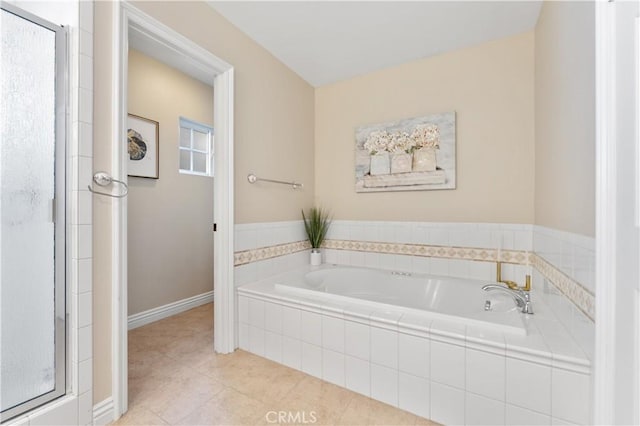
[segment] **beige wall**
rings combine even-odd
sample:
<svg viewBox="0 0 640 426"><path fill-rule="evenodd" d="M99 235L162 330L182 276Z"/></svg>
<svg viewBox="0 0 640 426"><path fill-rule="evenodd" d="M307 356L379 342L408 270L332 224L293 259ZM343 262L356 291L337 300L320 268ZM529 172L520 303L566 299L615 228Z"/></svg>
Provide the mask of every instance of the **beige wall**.
<svg viewBox="0 0 640 426"><path fill-rule="evenodd" d="M179 116L184 117L213 127L213 88L135 50L129 50L128 92L128 112L159 122L159 180L129 177L128 218L128 311L130 315L213 290L213 235L211 231L213 220L213 179L209 177L179 174Z"/></svg>
<svg viewBox="0 0 640 426"><path fill-rule="evenodd" d="M559 2L545 1L535 31L535 115L536 119L535 136L536 159L535 206L535 224L590 236L595 236L595 7L593 2Z"/></svg>
<svg viewBox="0 0 640 426"><path fill-rule="evenodd" d="M299 218L301 208L311 207L314 191L314 89L203 2L135 2L139 8L233 65L235 69L235 213L236 223L290 220ZM110 303L112 286L111 265L111 200L94 197L94 233L93 237L94 259L94 402L100 402L111 394L111 307ZM95 2L94 53L94 170L112 170L110 160L112 144L119 139L111 133L111 109L113 100L111 91L112 17L110 2ZM250 171L265 177L297 180L305 184L304 190L294 191L287 187L263 184L251 186L245 179Z"/></svg>
<svg viewBox="0 0 640 426"><path fill-rule="evenodd" d="M300 208L311 206L314 192L313 152L314 140L314 89L297 75L203 2L189 2L142 1L135 3L136 7L171 27L234 66L235 72L235 196L235 223L246 223L289 220L300 219ZM289 187L267 184L249 185L246 177L251 171L260 176L274 179L295 180L304 183L304 190L294 191Z"/></svg>
<svg viewBox="0 0 640 426"><path fill-rule="evenodd" d="M534 164L533 125L533 32L524 34L405 64L316 89L316 143L315 152L316 200L333 211L336 219L371 220L487 222L533 223ZM354 131L359 125L389 121L455 110L457 123L457 190L384 193L356 193L354 189Z"/></svg>

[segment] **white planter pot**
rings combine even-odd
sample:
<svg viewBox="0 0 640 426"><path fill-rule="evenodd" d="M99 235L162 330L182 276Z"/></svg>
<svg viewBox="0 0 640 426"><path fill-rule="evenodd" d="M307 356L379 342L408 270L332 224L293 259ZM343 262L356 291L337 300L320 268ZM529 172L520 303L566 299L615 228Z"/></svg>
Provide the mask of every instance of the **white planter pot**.
<svg viewBox="0 0 640 426"><path fill-rule="evenodd" d="M370 155L370 176L381 175L388 175L390 172L390 162L389 153L379 153L375 155Z"/></svg>
<svg viewBox="0 0 640 426"><path fill-rule="evenodd" d="M435 171L437 166L436 161L436 148L422 148L415 151L413 155L413 171Z"/></svg>
<svg viewBox="0 0 640 426"><path fill-rule="evenodd" d="M312 249L310 253L310 264L313 266L318 266L322 264L322 252L318 249Z"/></svg>
<svg viewBox="0 0 640 426"><path fill-rule="evenodd" d="M411 154L405 153L394 153L391 158L391 174L403 173L407 173L412 171L412 158Z"/></svg>

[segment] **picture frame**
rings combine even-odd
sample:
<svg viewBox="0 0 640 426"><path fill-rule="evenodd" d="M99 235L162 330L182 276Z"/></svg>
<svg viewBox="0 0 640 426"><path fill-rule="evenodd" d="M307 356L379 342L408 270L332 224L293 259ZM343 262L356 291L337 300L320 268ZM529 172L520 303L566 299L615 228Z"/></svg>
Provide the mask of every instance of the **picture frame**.
<svg viewBox="0 0 640 426"><path fill-rule="evenodd" d="M129 155L128 166L128 176L155 179L159 179L159 122L150 119L132 114L128 114L127 121L127 151Z"/></svg>
<svg viewBox="0 0 640 426"><path fill-rule="evenodd" d="M355 189L357 193L374 192L415 191L434 190L451 190L456 188L456 113L448 112L382 123L361 126L355 129L355 174L356 182Z"/></svg>

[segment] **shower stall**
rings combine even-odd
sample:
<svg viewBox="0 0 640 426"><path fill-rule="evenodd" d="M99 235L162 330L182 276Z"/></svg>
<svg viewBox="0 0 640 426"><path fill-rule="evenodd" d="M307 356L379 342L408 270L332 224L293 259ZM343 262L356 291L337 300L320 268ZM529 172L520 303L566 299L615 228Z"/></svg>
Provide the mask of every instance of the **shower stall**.
<svg viewBox="0 0 640 426"><path fill-rule="evenodd" d="M0 393L1 423L65 394L67 389L66 360L67 347L66 334L67 325L65 295L66 271L65 165L66 151L66 38L66 30L5 2L0 2L0 64L0 218Z"/></svg>

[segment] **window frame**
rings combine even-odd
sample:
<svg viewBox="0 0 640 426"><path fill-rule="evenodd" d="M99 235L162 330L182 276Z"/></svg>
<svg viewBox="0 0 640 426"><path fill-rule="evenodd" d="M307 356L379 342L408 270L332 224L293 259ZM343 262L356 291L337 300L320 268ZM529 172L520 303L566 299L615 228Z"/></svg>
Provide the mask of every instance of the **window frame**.
<svg viewBox="0 0 640 426"><path fill-rule="evenodd" d="M214 159L214 130L212 126L192 120L181 115L179 118L179 130L178 150L179 154L178 165L178 170L180 174L210 177L214 177L213 157ZM205 151L194 148L194 131L207 134L207 150ZM204 154L206 157L206 172L201 172L194 170L194 153L199 154ZM190 169L186 170L181 167L181 156L182 152L188 152L190 161ZM190 133L190 140L189 147L182 146L182 135L183 129L189 129Z"/></svg>

